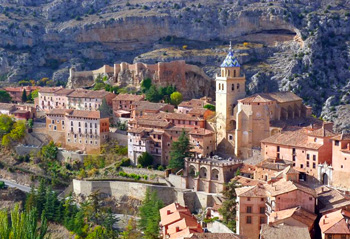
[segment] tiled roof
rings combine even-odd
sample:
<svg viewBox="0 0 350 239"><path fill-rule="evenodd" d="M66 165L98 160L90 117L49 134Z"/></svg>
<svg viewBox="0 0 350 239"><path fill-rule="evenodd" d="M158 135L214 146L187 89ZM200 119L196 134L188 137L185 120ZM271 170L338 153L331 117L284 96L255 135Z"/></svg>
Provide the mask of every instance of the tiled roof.
<svg viewBox="0 0 350 239"><path fill-rule="evenodd" d="M230 233L194 233L189 236L184 238L185 239L245 239L245 237L236 234Z"/></svg>
<svg viewBox="0 0 350 239"><path fill-rule="evenodd" d="M202 128L195 128L189 132L191 133L189 134L194 135L203 135L201 136L207 135L211 135L215 133L213 131Z"/></svg>
<svg viewBox="0 0 350 239"><path fill-rule="evenodd" d="M350 235L349 225L347 224L345 219L349 219L350 217L350 212L341 209L336 211L323 215L320 220L319 224L322 233L339 234L345 234Z"/></svg>
<svg viewBox="0 0 350 239"><path fill-rule="evenodd" d="M133 105L137 107L135 108L138 110L144 110L159 111L168 104L162 103L156 103L145 101L137 101L139 102L134 102Z"/></svg>
<svg viewBox="0 0 350 239"><path fill-rule="evenodd" d="M203 116L206 112L207 110L208 112L208 109L202 108L192 108L189 112L188 114L194 115L198 115Z"/></svg>
<svg viewBox="0 0 350 239"><path fill-rule="evenodd" d="M254 186L249 186L238 188L235 189L237 196L242 197L267 197L267 192L264 184L261 183L260 185L260 183Z"/></svg>
<svg viewBox="0 0 350 239"><path fill-rule="evenodd" d="M67 112L66 115L70 117L74 117L91 118L97 119L101 118L100 111L93 111L77 110L72 110L71 112Z"/></svg>
<svg viewBox="0 0 350 239"><path fill-rule="evenodd" d="M113 100L114 101L118 101L116 100L123 101L140 101L144 99L144 95L127 94L120 94L116 96Z"/></svg>
<svg viewBox="0 0 350 239"><path fill-rule="evenodd" d="M240 168L240 172L243 173L250 174L254 173L254 172L256 168L256 166L247 164L243 164Z"/></svg>
<svg viewBox="0 0 350 239"><path fill-rule="evenodd" d="M166 115L166 119L173 120L186 120L197 121L201 121L204 120L195 116L194 117L190 115L186 114L176 113L170 113Z"/></svg>
<svg viewBox="0 0 350 239"><path fill-rule="evenodd" d="M314 197L316 197L316 193L315 190L292 181L278 180L280 181L274 182L275 183L264 185L271 196L276 196L298 190L302 191Z"/></svg>
<svg viewBox="0 0 350 239"><path fill-rule="evenodd" d="M106 90L96 90L98 91L91 90L77 89L68 95L68 97L75 98L103 98L110 94L114 94L113 93L105 91Z"/></svg>
<svg viewBox="0 0 350 239"><path fill-rule="evenodd" d="M348 206L350 206L350 196L349 196L343 193L336 189L330 188L326 186L323 185L317 188L316 187L316 191L319 203L319 208L321 213L326 212L332 211Z"/></svg>
<svg viewBox="0 0 350 239"><path fill-rule="evenodd" d="M344 133L340 134L332 138L334 140L350 140L350 133Z"/></svg>
<svg viewBox="0 0 350 239"><path fill-rule="evenodd" d="M283 131L282 133L278 133L274 135L262 140L261 142L264 143L283 145L295 147L306 148L316 150L323 146L322 144L310 143L308 141L307 129L303 128L300 129L287 131Z"/></svg>
<svg viewBox="0 0 350 239"><path fill-rule="evenodd" d="M0 103L0 110L10 110L14 107L16 106L13 104L4 103Z"/></svg>
<svg viewBox="0 0 350 239"><path fill-rule="evenodd" d="M74 89L70 89L62 88L63 89L59 89L59 90L55 92L55 95L66 96L74 91Z"/></svg>
<svg viewBox="0 0 350 239"><path fill-rule="evenodd" d="M301 101L302 99L294 93L286 91L286 92L263 93L261 93L255 94L249 97L239 100L241 102L245 103L262 102L260 103L275 101L279 103L283 103L297 101Z"/></svg>
<svg viewBox="0 0 350 239"><path fill-rule="evenodd" d="M63 88L61 87L41 87L39 91L41 93L54 93L59 90Z"/></svg>
<svg viewBox="0 0 350 239"><path fill-rule="evenodd" d="M308 135L310 136L319 137L332 137L336 135L334 132L324 128L323 126L322 128L315 130L311 131Z"/></svg>
<svg viewBox="0 0 350 239"><path fill-rule="evenodd" d="M156 120L158 119L153 120L143 119L136 119L131 122L138 124L136 125L145 126L153 126L166 127L170 125L170 123L166 121L162 120Z"/></svg>
<svg viewBox="0 0 350 239"><path fill-rule="evenodd" d="M317 215L306 210L300 207L294 207L296 208L292 208L274 212L271 213L269 217L269 223L274 224L284 223L282 221L289 218L293 218L298 221L304 224L309 228L311 228L317 216Z"/></svg>
<svg viewBox="0 0 350 239"><path fill-rule="evenodd" d="M296 239L311 239L309 231L307 227L303 227L291 226L286 224L274 225L276 226L266 224L262 224L261 227L261 235L260 233L261 238L268 239Z"/></svg>
<svg viewBox="0 0 350 239"><path fill-rule="evenodd" d="M65 115L66 112L69 112L73 110L65 109L53 109L46 113L48 115Z"/></svg>
<svg viewBox="0 0 350 239"><path fill-rule="evenodd" d="M222 64L221 63L221 67L240 67L240 65L238 61L235 57L232 51L233 50L230 50L227 55Z"/></svg>
<svg viewBox="0 0 350 239"><path fill-rule="evenodd" d="M243 186L255 186L259 184L263 184L267 183L265 181L261 181L256 179L252 179L242 176L238 176L234 177L231 181L235 181L239 184Z"/></svg>
<svg viewBox="0 0 350 239"><path fill-rule="evenodd" d="M192 99L189 101L184 101L179 104L178 107L195 108L203 108L204 105L207 104L206 100L202 99Z"/></svg>
<svg viewBox="0 0 350 239"><path fill-rule="evenodd" d="M27 110L23 110L19 109L17 110L16 110L12 113L15 114L20 114L29 113L29 111Z"/></svg>

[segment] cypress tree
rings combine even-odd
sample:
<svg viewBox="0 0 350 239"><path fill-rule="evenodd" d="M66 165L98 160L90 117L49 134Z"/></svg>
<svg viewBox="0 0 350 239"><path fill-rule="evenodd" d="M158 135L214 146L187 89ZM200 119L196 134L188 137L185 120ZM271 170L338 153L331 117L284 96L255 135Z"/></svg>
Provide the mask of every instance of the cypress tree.
<svg viewBox="0 0 350 239"><path fill-rule="evenodd" d="M25 88L22 93L22 97L20 98L22 98L22 102L26 102L27 100L27 94Z"/></svg>
<svg viewBox="0 0 350 239"><path fill-rule="evenodd" d="M184 160L185 158L190 156L190 151L191 147L189 139L186 134L184 130L183 130L178 140L173 142L171 148L170 155L170 159L169 163L168 168L175 170L178 170L184 167Z"/></svg>

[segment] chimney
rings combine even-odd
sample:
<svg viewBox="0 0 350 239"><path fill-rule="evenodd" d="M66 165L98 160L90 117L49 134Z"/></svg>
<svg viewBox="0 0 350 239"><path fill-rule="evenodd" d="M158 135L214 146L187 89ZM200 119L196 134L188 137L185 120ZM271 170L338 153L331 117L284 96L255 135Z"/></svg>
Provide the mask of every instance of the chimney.
<svg viewBox="0 0 350 239"><path fill-rule="evenodd" d="M324 217L323 222L323 224L326 224L326 219Z"/></svg>
<svg viewBox="0 0 350 239"><path fill-rule="evenodd" d="M167 210L167 215L170 215L171 213L171 211L169 210Z"/></svg>
<svg viewBox="0 0 350 239"><path fill-rule="evenodd" d="M180 230L178 225L176 228L176 232L179 232Z"/></svg>

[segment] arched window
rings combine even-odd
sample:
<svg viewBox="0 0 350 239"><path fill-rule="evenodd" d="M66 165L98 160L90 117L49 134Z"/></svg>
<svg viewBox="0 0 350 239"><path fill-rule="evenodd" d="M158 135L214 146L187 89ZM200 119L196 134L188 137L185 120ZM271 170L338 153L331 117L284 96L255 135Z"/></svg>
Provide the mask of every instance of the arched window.
<svg viewBox="0 0 350 239"><path fill-rule="evenodd" d="M240 87L240 84L238 82L237 84L237 89L241 88Z"/></svg>
<svg viewBox="0 0 350 239"><path fill-rule="evenodd" d="M233 92L234 90L234 84L232 84L231 89Z"/></svg>

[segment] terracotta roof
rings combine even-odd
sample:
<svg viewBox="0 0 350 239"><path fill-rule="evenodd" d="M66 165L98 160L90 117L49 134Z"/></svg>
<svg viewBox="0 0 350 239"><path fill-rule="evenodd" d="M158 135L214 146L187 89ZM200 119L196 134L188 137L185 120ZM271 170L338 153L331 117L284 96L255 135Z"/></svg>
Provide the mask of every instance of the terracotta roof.
<svg viewBox="0 0 350 239"><path fill-rule="evenodd" d="M282 133L278 133L265 139L261 140L262 143L266 143L296 147L305 148L309 149L316 150L323 146L322 144L312 143L308 142L308 140L307 129L303 128L300 129L287 131L283 131Z"/></svg>
<svg viewBox="0 0 350 239"><path fill-rule="evenodd" d="M282 177L283 175L292 174L299 174L299 171L296 170L290 165L288 166L284 169L281 171L277 172L276 171L274 176L275 178Z"/></svg>
<svg viewBox="0 0 350 239"><path fill-rule="evenodd" d="M292 181L278 180L280 181L275 182L271 184L268 184L265 186L267 190L271 196L276 196L294 191L295 190L299 190L304 192L314 197L316 197L316 193L315 190Z"/></svg>
<svg viewBox="0 0 350 239"><path fill-rule="evenodd" d="M267 183L265 181L261 181L256 179L252 179L242 176L238 176L234 177L231 181L235 181L239 184L243 186L256 186L258 184L263 184Z"/></svg>
<svg viewBox="0 0 350 239"><path fill-rule="evenodd" d="M74 91L74 89L70 89L62 88L63 89L59 89L59 90L55 92L55 95L66 96Z"/></svg>
<svg viewBox="0 0 350 239"><path fill-rule="evenodd" d="M274 224L278 224L283 223L283 221L289 218L292 218L304 224L310 229L313 225L317 216L317 215L306 210L300 207L294 207L296 208L292 208L274 212L271 213L269 217L269 223Z"/></svg>
<svg viewBox="0 0 350 239"><path fill-rule="evenodd" d="M320 220L319 225L321 229L321 232L327 234L345 234L350 235L349 224L345 220L350 218L350 212L341 209L336 211L323 215Z"/></svg>
<svg viewBox="0 0 350 239"><path fill-rule="evenodd" d="M250 174L254 173L255 169L256 171L256 166L247 164L243 164L240 168L240 171L241 173Z"/></svg>
<svg viewBox="0 0 350 239"><path fill-rule="evenodd" d="M23 110L19 109L17 110L16 110L12 113L15 114L20 114L29 113L29 111L27 110Z"/></svg>
<svg viewBox="0 0 350 239"><path fill-rule="evenodd" d="M295 238L302 239L311 239L309 231L307 227L302 227L292 226L285 224L281 224L273 226L274 225L261 224L261 229L260 238L267 239L279 239L283 238L284 239L297 239Z"/></svg>
<svg viewBox="0 0 350 239"><path fill-rule="evenodd" d="M203 121L204 119L199 118L195 116L192 116L188 114L174 113L170 113L166 115L166 119L171 120L184 120L199 121Z"/></svg>
<svg viewBox="0 0 350 239"><path fill-rule="evenodd" d="M244 98L240 100L239 101L239 102L246 103L262 103L271 102L275 100L267 95L263 94L256 94L254 95L253 95L249 97Z"/></svg>
<svg viewBox="0 0 350 239"><path fill-rule="evenodd" d="M268 93L266 94L275 100L279 103L282 103L294 101L302 101L302 99L298 96L292 92L276 92L272 93Z"/></svg>
<svg viewBox="0 0 350 239"><path fill-rule="evenodd" d="M156 103L145 101L137 101L139 102L134 102L133 104L137 110L142 110L159 111L163 109L164 107L168 105L169 104L161 103Z"/></svg>
<svg viewBox="0 0 350 239"><path fill-rule="evenodd" d="M0 110L10 110L17 105L14 104L4 103L0 103Z"/></svg>
<svg viewBox="0 0 350 239"><path fill-rule="evenodd" d="M169 217L169 213L173 213L177 211L182 212L188 213L190 216L191 214L188 209L188 208L183 206L178 203L173 203L164 207L159 210L161 218L165 219L168 215ZM162 225L166 225L164 224L162 223Z"/></svg>
<svg viewBox="0 0 350 239"><path fill-rule="evenodd" d="M332 138L334 140L350 140L350 133L344 133L340 134Z"/></svg>
<svg viewBox="0 0 350 239"><path fill-rule="evenodd" d="M77 89L68 95L68 97L77 98L104 98L108 95L113 93L105 91L106 90L96 90L98 91L91 90Z"/></svg>
<svg viewBox="0 0 350 239"><path fill-rule="evenodd" d="M41 87L39 91L41 93L54 93L59 90L63 88L61 87Z"/></svg>
<svg viewBox="0 0 350 239"><path fill-rule="evenodd" d="M42 88L39 86L22 86L20 87L5 87L4 89L5 91L14 92L22 92L24 89L29 93L28 91L31 91Z"/></svg>
<svg viewBox="0 0 350 239"><path fill-rule="evenodd" d="M264 184L260 183L254 186L252 186L237 188L235 189L237 196L242 197L267 197L267 192Z"/></svg>
<svg viewBox="0 0 350 239"><path fill-rule="evenodd" d="M275 127L284 129L285 128L289 126L307 127L311 125L318 127L316 128L321 128L323 124L323 121L319 119L312 117L300 117L298 118L291 119L285 120L276 120L270 121L270 127Z"/></svg>
<svg viewBox="0 0 350 239"><path fill-rule="evenodd" d="M321 128L316 130L310 131L308 135L310 136L319 137L332 137L336 135L333 131L328 130L323 127Z"/></svg>
<svg viewBox="0 0 350 239"><path fill-rule="evenodd" d="M170 124L169 122L161 120L158 120L154 119L156 120L141 119L138 119L134 120L130 123L135 123L140 126L153 126L164 127L162 128L169 126Z"/></svg>
<svg viewBox="0 0 350 239"><path fill-rule="evenodd" d="M201 108L193 108L187 113L191 115L196 115L203 116L208 110L209 109Z"/></svg>
<svg viewBox="0 0 350 239"><path fill-rule="evenodd" d="M59 109L55 108L57 109L53 109L46 113L48 115L65 115L66 112L69 112L73 110L67 109Z"/></svg>
<svg viewBox="0 0 350 239"><path fill-rule="evenodd" d="M203 136L206 135L210 135L214 134L214 132L210 130L202 128L195 128L189 132L189 134L194 135L199 135Z"/></svg>
<svg viewBox="0 0 350 239"><path fill-rule="evenodd" d="M244 239L245 237L236 234L230 233L194 233L189 236L184 238L185 239Z"/></svg>
<svg viewBox="0 0 350 239"><path fill-rule="evenodd" d="M344 194L338 190L336 189L330 188L326 186L323 185L317 188L316 189L317 196L318 198L320 213L332 211L348 206L350 206L350 196Z"/></svg>
<svg viewBox="0 0 350 239"><path fill-rule="evenodd" d="M189 101L184 101L179 104L178 107L195 108L203 108L204 105L207 104L207 101L203 99L192 99Z"/></svg>
<svg viewBox="0 0 350 239"><path fill-rule="evenodd" d="M97 119L102 118L100 114L100 111L92 111L78 110L74 110L70 112L67 112L66 114L67 116L74 117L91 118Z"/></svg>
<svg viewBox="0 0 350 239"><path fill-rule="evenodd" d="M144 95L127 94L120 94L116 96L113 100L114 101L118 101L116 100L123 101L140 101L144 99Z"/></svg>

